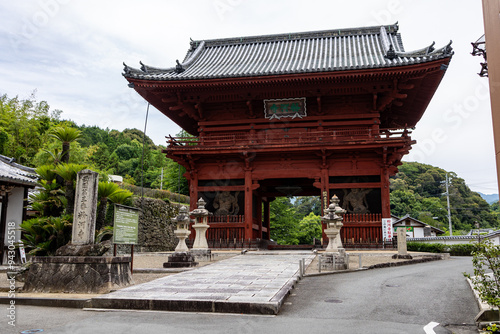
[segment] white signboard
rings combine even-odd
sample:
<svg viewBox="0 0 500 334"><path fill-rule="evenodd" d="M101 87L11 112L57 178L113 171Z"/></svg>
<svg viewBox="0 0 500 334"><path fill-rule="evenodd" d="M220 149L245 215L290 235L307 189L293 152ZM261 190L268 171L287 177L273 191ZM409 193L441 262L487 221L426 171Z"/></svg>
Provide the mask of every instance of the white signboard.
<svg viewBox="0 0 500 334"><path fill-rule="evenodd" d="M388 241L392 240L393 236L392 219L390 218L383 218L382 221L382 227L383 239L387 241Z"/></svg>
<svg viewBox="0 0 500 334"><path fill-rule="evenodd" d="M24 245L20 240L19 242L19 249L21 261L22 264L26 263L26 255Z"/></svg>

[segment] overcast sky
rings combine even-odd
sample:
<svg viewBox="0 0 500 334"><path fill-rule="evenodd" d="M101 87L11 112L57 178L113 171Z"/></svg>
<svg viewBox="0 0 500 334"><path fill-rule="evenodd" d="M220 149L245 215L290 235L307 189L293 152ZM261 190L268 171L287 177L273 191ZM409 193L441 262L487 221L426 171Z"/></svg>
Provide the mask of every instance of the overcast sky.
<svg viewBox="0 0 500 334"><path fill-rule="evenodd" d="M289 0L285 1L257 0L191 0L187 1L159 0L130 1L126 0L25 0L21 1L1 1L0 6L0 93L27 98L35 89L37 99L47 101L53 109L63 109L62 118L72 120L77 123L121 130L128 128L143 129L147 103L129 87L122 76L123 62L139 68L139 61L155 67L172 67L177 59L182 61L189 47L190 37L194 40L355 27L398 23L406 51L425 47L435 41L438 48L452 40L455 53L449 68L431 103L412 136L418 142L405 160L425 163L458 173L473 190L485 193L497 193L493 140L487 79L478 76L482 59L470 55L472 43L484 33L481 0L357 0L349 1ZM164 136L177 134L180 128L155 109L151 109L146 133L158 144L165 144Z"/></svg>

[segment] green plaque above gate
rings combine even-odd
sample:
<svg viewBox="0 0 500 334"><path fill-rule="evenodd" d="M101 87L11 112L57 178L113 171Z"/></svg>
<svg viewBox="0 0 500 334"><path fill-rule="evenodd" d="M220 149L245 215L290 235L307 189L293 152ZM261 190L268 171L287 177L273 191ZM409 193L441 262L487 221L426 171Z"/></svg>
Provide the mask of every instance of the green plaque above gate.
<svg viewBox="0 0 500 334"><path fill-rule="evenodd" d="M306 111L306 98L305 97L301 98L277 99L264 99L264 106L265 118L272 119L279 119L283 117L288 117L293 118L297 117L301 118L307 116Z"/></svg>

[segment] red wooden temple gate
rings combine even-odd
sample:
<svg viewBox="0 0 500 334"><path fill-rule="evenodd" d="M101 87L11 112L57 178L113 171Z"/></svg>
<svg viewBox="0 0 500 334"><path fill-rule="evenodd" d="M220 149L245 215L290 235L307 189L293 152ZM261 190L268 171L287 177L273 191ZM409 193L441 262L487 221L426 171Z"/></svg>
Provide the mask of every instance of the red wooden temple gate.
<svg viewBox="0 0 500 334"><path fill-rule="evenodd" d="M211 213L208 237L210 241L269 240L270 224L269 203L279 196L320 196L324 209L333 193L337 195L348 212L342 232L343 241L354 244L369 240L382 241L381 219L390 217L389 177L395 174L402 158L415 142L410 138L410 131L422 116L444 74L453 53L449 45L435 50L432 45L413 52L405 52L397 25L289 34L193 41L184 61L171 68L159 69L142 64L141 70L125 66L124 75L138 93L194 137L168 138L167 156L185 167L190 186L191 210L195 208L197 199L203 196Z"/></svg>

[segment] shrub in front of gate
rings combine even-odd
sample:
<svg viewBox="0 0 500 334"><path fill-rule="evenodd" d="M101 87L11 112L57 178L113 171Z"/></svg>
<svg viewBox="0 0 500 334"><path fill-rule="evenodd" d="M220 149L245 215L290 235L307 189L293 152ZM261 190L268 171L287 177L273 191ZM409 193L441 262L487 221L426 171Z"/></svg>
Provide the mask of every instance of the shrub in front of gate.
<svg viewBox="0 0 500 334"><path fill-rule="evenodd" d="M448 245L437 243L410 242L408 242L407 247L408 251L424 252L437 253L449 253L453 256L471 256L471 253L477 249L477 245L472 243L464 244L460 244Z"/></svg>

